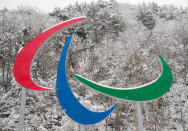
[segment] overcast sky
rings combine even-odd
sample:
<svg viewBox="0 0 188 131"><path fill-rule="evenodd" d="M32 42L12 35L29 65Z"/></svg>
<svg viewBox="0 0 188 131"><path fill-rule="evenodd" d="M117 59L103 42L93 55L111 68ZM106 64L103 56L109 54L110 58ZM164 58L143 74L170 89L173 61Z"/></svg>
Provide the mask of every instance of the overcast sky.
<svg viewBox="0 0 188 131"><path fill-rule="evenodd" d="M53 10L55 8L53 7L58 7L62 8L65 7L70 4L75 4L76 1L79 3L84 2L90 3L92 1L97 1L99 0L0 0L0 9L7 7L9 9L15 9L20 5L29 5L35 7L36 7L44 12L49 12ZM150 2L154 1L154 2L159 4L160 5L167 4L171 4L177 6L179 6L188 7L188 0L117 0L118 2L134 4L139 4L143 2L147 3Z"/></svg>

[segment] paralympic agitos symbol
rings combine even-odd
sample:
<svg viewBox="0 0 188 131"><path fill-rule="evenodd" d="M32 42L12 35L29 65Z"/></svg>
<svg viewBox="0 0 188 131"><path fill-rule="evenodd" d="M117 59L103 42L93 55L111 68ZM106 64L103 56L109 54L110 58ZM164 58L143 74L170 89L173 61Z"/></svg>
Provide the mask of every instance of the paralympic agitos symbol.
<svg viewBox="0 0 188 131"><path fill-rule="evenodd" d="M60 104L62 108L69 117L73 120L81 124L88 125L95 124L101 121L107 117L116 108L117 104L107 110L103 112L94 112L89 110L79 103L79 102L73 94L71 90L67 81L66 74L66 58L70 42L71 43L72 33L67 40L63 48L58 65L57 77L56 86L57 90L57 94ZM122 99L136 101L147 101L159 98L167 92L168 92L171 87L173 80L172 73L170 69L167 64L161 56L158 56L162 63L163 71L159 78L145 85L139 87L133 88L114 88L101 85L87 79L76 74L73 75L80 81L89 87L107 95ZM42 90L40 91L48 90L52 90L49 88L41 87L32 81L30 74L30 70L33 59L40 47L51 38L58 33L63 31L63 29L80 22L85 20L88 17L80 17L78 18L72 19L61 23L51 28L46 30L33 39L28 43L25 46L18 54L15 61L13 70L14 76L17 82L24 87L33 90Z"/></svg>

